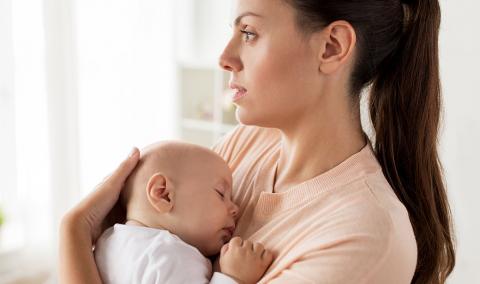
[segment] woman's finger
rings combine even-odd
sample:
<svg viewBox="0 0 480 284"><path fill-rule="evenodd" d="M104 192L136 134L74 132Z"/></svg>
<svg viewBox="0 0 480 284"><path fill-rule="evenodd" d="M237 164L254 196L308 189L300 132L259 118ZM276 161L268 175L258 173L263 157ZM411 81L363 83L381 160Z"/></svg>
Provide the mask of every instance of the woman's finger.
<svg viewBox="0 0 480 284"><path fill-rule="evenodd" d="M83 200L80 204L87 204L92 203L101 202L105 203L109 210L113 207L116 202L118 198L122 188L127 178L133 170L137 164L139 160L139 150L136 148L134 148L126 159L123 161L121 163L113 173L108 176L97 186L93 192Z"/></svg>
<svg viewBox="0 0 480 284"><path fill-rule="evenodd" d="M134 148L131 153L104 182L97 186L97 188L81 201L76 207L72 209L80 219L87 223L94 240L97 238L104 228L105 224L110 224L113 219L109 217L107 221L105 218L115 205L116 204L125 181L129 175L133 170L138 162L140 154L137 148ZM114 211L111 216L116 218L121 215Z"/></svg>
<svg viewBox="0 0 480 284"><path fill-rule="evenodd" d="M122 188L125 181L137 164L139 159L140 154L138 148L134 148L129 155L118 167L108 178L107 176L105 183L108 183L108 187L118 188Z"/></svg>

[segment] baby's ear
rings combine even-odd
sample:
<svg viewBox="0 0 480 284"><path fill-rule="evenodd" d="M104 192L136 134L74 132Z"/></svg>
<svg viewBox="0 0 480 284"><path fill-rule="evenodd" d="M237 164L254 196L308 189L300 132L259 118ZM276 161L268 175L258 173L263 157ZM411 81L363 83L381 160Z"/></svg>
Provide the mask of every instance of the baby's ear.
<svg viewBox="0 0 480 284"><path fill-rule="evenodd" d="M148 200L153 207L160 213L166 213L170 211L173 207L173 201L171 198L173 194L172 189L172 185L169 181L164 175L160 173L155 173L157 174L152 175L149 180L147 184L146 191Z"/></svg>

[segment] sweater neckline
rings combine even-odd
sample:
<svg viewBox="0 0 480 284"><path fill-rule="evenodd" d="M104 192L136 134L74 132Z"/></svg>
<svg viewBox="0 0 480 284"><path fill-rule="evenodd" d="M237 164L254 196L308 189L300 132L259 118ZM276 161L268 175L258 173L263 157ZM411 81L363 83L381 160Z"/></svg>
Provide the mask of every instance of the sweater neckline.
<svg viewBox="0 0 480 284"><path fill-rule="evenodd" d="M258 204L260 211L264 214L274 214L275 212L287 210L298 206L322 194L330 189L343 186L366 175L367 173L376 171L381 169L376 159L370 141L358 152L354 154L335 167L321 174L294 186L283 192L277 193L273 192L274 181L276 170L278 166L280 151L280 147L276 147L272 166L265 176L267 183L264 190L260 194Z"/></svg>

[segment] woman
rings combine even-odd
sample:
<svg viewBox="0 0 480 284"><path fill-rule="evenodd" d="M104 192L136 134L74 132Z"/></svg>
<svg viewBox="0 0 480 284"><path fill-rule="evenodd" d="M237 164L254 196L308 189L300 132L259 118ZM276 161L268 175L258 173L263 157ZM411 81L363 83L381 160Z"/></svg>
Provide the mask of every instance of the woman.
<svg viewBox="0 0 480 284"><path fill-rule="evenodd" d="M275 254L275 260L260 282L277 283L443 283L453 268L455 262L450 213L437 152L437 141L440 110L440 86L438 64L438 35L440 20L440 8L437 0L367 0L363 1L329 0L237 0L233 35L220 58L220 66L231 72L231 87L237 90L234 101L237 106L237 117L242 124L213 148L228 162L234 172L234 200L241 207L235 235L262 243ZM101 224L116 202L124 180L135 166L139 155L136 149L104 183L65 216L61 228L61 280L66 283L100 283L91 248L101 231ZM367 140L360 123L360 92L370 86L370 115L375 133L373 145Z"/></svg>

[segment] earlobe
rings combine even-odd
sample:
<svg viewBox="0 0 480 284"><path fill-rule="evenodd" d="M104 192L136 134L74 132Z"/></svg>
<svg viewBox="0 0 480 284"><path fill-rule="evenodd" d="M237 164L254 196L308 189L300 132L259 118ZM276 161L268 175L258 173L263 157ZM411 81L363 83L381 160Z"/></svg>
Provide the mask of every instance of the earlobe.
<svg viewBox="0 0 480 284"><path fill-rule="evenodd" d="M156 173L150 177L146 187L147 198L150 203L154 209L160 213L166 213L170 211L173 207L173 189L171 184L166 176L160 173Z"/></svg>
<svg viewBox="0 0 480 284"><path fill-rule="evenodd" d="M356 43L356 36L355 31L349 23L345 21L335 21L328 26L322 31L323 35L323 40L319 55L319 71L326 74L330 74L345 65L345 63L350 57Z"/></svg>

